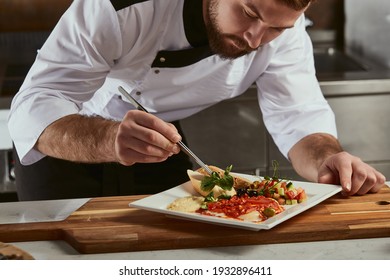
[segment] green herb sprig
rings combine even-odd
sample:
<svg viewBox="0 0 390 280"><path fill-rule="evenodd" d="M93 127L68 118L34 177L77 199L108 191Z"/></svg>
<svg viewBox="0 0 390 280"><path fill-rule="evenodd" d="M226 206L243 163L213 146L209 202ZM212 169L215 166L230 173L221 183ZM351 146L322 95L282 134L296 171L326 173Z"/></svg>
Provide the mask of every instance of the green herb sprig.
<svg viewBox="0 0 390 280"><path fill-rule="evenodd" d="M231 168L232 170L232 165L231 165L226 168L222 177L216 172L212 172L212 174L208 176L204 176L204 177L201 182L201 189L205 191L210 191L217 185L223 189L224 190L231 190L233 186L234 182L233 178L230 174Z"/></svg>

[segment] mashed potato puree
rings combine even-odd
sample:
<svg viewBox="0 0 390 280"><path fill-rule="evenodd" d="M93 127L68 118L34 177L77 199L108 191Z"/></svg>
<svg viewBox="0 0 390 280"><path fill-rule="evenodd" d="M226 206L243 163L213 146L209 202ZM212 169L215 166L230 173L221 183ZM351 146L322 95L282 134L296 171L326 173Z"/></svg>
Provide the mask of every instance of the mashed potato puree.
<svg viewBox="0 0 390 280"><path fill-rule="evenodd" d="M194 212L198 210L201 206L205 198L201 197L193 196L187 196L189 197L185 197L177 199L169 205L166 207L170 210L185 212Z"/></svg>

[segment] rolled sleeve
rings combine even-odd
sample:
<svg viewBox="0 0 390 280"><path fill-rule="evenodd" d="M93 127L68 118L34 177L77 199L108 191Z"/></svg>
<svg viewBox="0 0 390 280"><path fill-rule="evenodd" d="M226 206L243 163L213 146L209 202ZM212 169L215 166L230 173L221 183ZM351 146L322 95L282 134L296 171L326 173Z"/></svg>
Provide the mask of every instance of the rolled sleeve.
<svg viewBox="0 0 390 280"><path fill-rule="evenodd" d="M26 165L34 163L44 157L45 155L34 149L34 146L40 136L46 127L55 121L67 115L78 113L79 109L74 103L63 100L54 96L49 97L42 91L42 95L24 100L12 112L9 117L8 124L9 131L22 164ZM54 93L50 92L51 96ZM46 96L43 98L40 96Z"/></svg>
<svg viewBox="0 0 390 280"><path fill-rule="evenodd" d="M28 165L33 163L45 156L33 148L46 126L67 115L80 113L84 103L91 99L98 89L103 85L108 74L116 59L121 52L121 38L118 18L109 1L73 1L69 9L64 14L37 55L36 59L19 91L15 96L12 103L8 123L8 128L22 164ZM118 42L118 44L106 44L107 41L112 42Z"/></svg>

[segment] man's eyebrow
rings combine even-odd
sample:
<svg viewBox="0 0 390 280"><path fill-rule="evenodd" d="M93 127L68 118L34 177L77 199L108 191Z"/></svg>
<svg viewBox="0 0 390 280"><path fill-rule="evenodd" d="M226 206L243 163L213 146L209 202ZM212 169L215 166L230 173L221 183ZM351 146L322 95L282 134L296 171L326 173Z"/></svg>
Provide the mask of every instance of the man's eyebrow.
<svg viewBox="0 0 390 280"><path fill-rule="evenodd" d="M261 21L264 21L264 19L261 13L256 6L252 3L246 3L247 7L251 9L251 11L255 13ZM285 26L272 26L272 28L279 29L289 29L294 27L294 25L287 25Z"/></svg>

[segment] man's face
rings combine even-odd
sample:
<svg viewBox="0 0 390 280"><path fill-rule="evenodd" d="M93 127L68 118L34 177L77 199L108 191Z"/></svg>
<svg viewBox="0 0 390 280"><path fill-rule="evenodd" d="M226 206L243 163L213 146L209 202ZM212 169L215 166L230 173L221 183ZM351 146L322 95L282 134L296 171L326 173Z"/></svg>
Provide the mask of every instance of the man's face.
<svg viewBox="0 0 390 280"><path fill-rule="evenodd" d="M203 11L210 46L214 52L223 58L228 59L234 59L240 57L260 48L263 45L271 41L281 34L286 28L292 28L297 19L305 10L298 11L281 4L274 0L203 0L204 4Z"/></svg>

